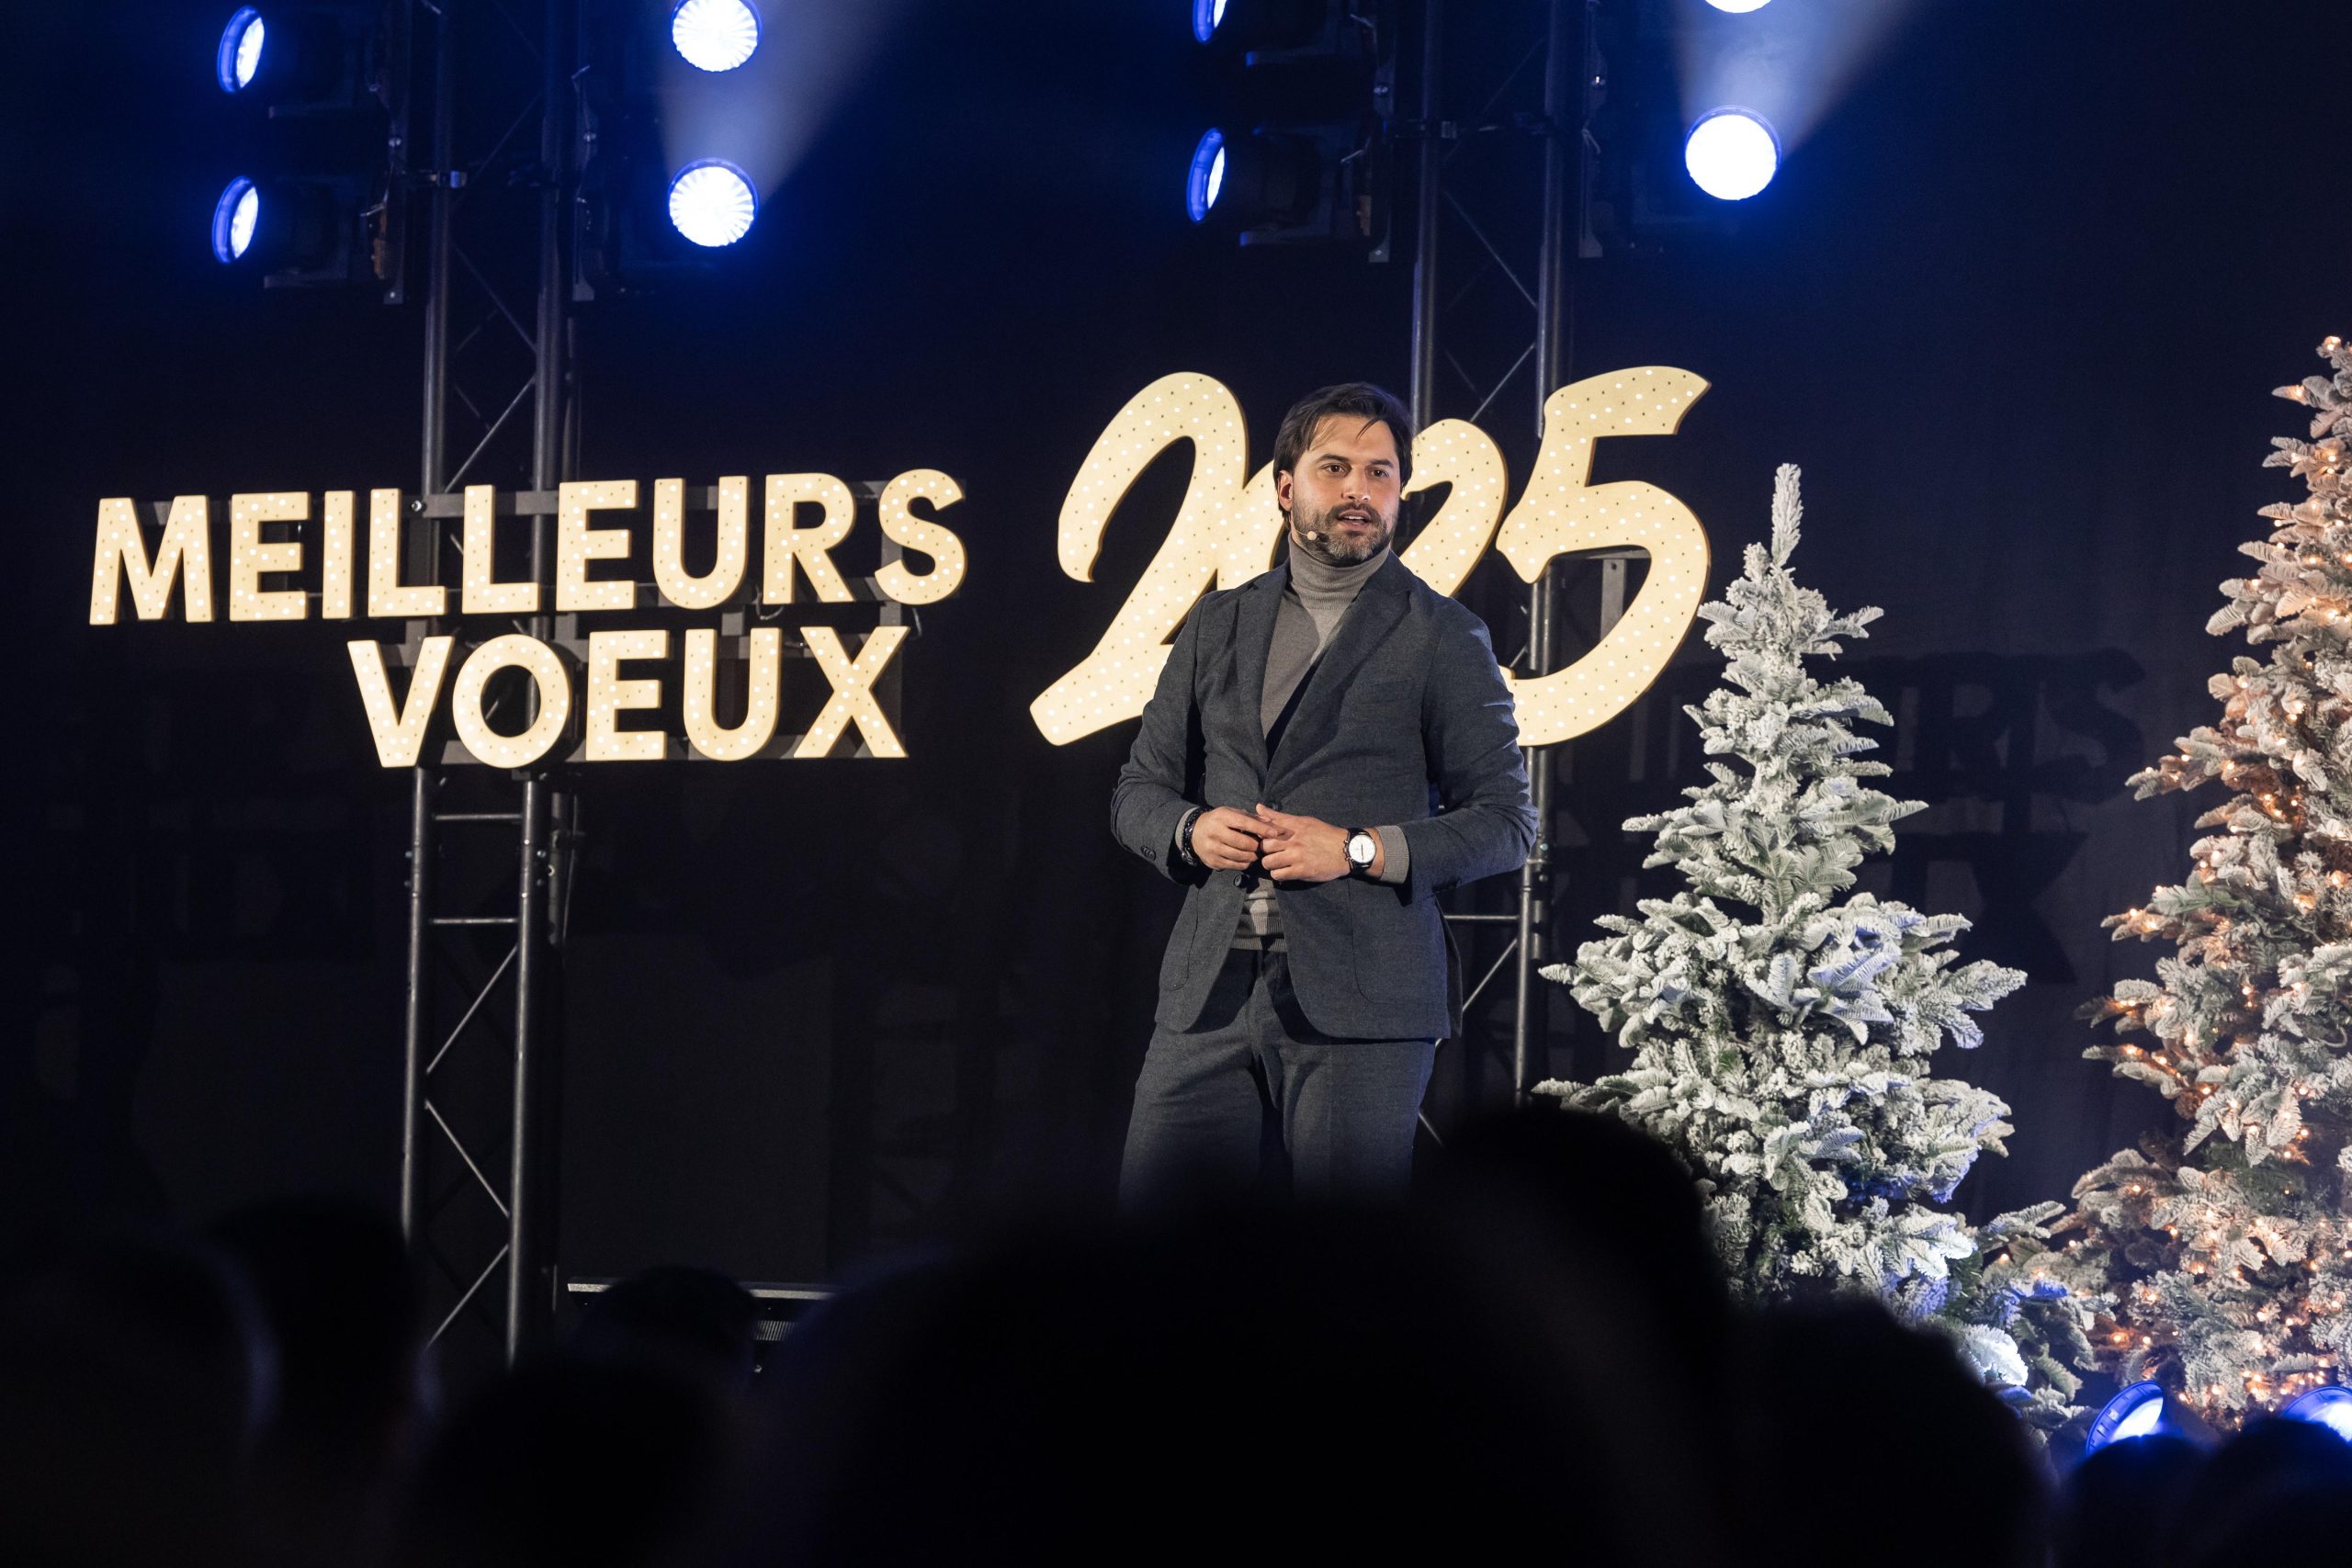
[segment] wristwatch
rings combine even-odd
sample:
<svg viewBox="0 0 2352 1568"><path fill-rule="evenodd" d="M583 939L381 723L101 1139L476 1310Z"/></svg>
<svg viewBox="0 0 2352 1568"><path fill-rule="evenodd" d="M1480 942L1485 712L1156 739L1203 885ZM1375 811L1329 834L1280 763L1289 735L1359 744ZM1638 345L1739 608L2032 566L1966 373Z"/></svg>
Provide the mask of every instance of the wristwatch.
<svg viewBox="0 0 2352 1568"><path fill-rule="evenodd" d="M1346 841L1345 852L1351 872L1368 872L1378 855L1378 840L1370 829L1359 829L1351 831Z"/></svg>

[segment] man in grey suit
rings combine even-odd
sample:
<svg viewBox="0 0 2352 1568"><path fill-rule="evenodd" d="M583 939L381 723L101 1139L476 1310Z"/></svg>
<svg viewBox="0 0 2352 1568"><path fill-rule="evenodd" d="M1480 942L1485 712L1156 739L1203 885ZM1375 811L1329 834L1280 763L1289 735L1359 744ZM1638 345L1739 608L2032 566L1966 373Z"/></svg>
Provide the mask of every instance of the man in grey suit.
<svg viewBox="0 0 2352 1568"><path fill-rule="evenodd" d="M1510 699L1478 617L1425 585L1391 550L1412 445L1410 416L1390 393L1361 382L1317 390L1286 415L1274 448L1277 499L1287 517L1287 560L1239 588L1205 597L1179 633L1114 795L1113 829L1121 842L1189 890L1161 966L1156 1023L1136 1092L1120 1180L1122 1207L1141 1211L1194 1192L1250 1186L1277 1133L1299 1193L1396 1190L1409 1177L1413 1130L1439 1039L1459 1030L1460 980L1434 895L1457 884L1520 868L1536 831Z"/></svg>

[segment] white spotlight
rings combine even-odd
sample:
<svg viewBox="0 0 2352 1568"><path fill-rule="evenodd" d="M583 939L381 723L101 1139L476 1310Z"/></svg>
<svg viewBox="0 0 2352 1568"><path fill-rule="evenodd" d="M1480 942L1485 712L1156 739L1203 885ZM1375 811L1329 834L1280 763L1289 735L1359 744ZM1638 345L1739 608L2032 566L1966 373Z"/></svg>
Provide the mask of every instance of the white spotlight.
<svg viewBox="0 0 2352 1568"><path fill-rule="evenodd" d="M2168 1404L2160 1384L2153 1381L2145 1381L2125 1387L2101 1409L2086 1433L2084 1451L2086 1455L2115 1443L2156 1434L2163 1427Z"/></svg>
<svg viewBox="0 0 2352 1568"><path fill-rule="evenodd" d="M687 62L706 72L722 73L742 65L756 51L761 35L758 13L746 0L682 0L673 13L671 29L673 44Z"/></svg>
<svg viewBox="0 0 2352 1568"><path fill-rule="evenodd" d="M216 51L216 75L222 91L234 94L249 86L258 71L266 30L257 8L248 6L239 7L224 28Z"/></svg>
<svg viewBox="0 0 2352 1568"><path fill-rule="evenodd" d="M211 225L211 245L217 260L225 265L241 259L252 243L259 217L260 196L253 181L241 175L230 182L217 200Z"/></svg>
<svg viewBox="0 0 2352 1568"><path fill-rule="evenodd" d="M739 167L720 160L703 160L686 166L673 178L668 193L668 213L674 227L687 240L699 246L717 248L733 244L748 231L757 213L757 194L749 176Z"/></svg>
<svg viewBox="0 0 2352 1568"><path fill-rule="evenodd" d="M1750 110L1724 107L1712 111L1694 124L1686 140L1685 163L1691 178L1707 194L1725 201L1746 200L1764 189L1775 175L1780 153L1778 139L1767 121Z"/></svg>
<svg viewBox="0 0 2352 1568"><path fill-rule="evenodd" d="M1204 133L1197 144L1188 173L1186 203L1188 215L1194 223L1204 222L1222 192L1227 157L1223 132L1213 127Z"/></svg>
<svg viewBox="0 0 2352 1568"><path fill-rule="evenodd" d="M1761 8L1770 0L1708 0L1709 4L1718 10L1736 14L1751 12Z"/></svg>

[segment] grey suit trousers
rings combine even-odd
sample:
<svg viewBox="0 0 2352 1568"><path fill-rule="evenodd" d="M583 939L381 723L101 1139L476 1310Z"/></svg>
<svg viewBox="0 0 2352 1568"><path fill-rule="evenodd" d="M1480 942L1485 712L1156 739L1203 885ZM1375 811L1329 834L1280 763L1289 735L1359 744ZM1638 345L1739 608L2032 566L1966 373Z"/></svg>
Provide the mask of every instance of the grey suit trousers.
<svg viewBox="0 0 2352 1568"><path fill-rule="evenodd" d="M1409 1179L1414 1131L1437 1049L1435 1041L1340 1039L1323 1034L1307 1022L1292 992L1285 953L1231 950L1199 1017L1190 1028L1156 1027L1138 1081L1123 1157L1119 1204L1127 1213L1151 1212L1179 1202L1251 1190L1288 1170L1290 1189L1301 1197L1400 1192Z"/></svg>

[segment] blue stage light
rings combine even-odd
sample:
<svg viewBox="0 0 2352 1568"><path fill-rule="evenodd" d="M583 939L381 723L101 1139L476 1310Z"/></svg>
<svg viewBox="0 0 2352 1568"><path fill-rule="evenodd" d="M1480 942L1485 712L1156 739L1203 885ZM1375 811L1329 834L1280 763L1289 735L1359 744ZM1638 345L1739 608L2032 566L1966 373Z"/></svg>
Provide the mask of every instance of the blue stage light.
<svg viewBox="0 0 2352 1568"><path fill-rule="evenodd" d="M674 228L692 243L708 248L723 247L738 242L751 228L757 212L757 194L749 176L741 168L721 160L707 159L687 165L673 179L668 195L668 212Z"/></svg>
<svg viewBox="0 0 2352 1568"><path fill-rule="evenodd" d="M1193 0L1193 28L1196 40L1204 44L1210 41L1216 28L1223 21L1227 6L1228 0Z"/></svg>
<svg viewBox="0 0 2352 1568"><path fill-rule="evenodd" d="M682 0L672 14L671 37L680 55L695 67L713 73L732 70L747 62L757 49L760 38L760 22L757 11L745 0Z"/></svg>
<svg viewBox="0 0 2352 1568"><path fill-rule="evenodd" d="M1694 123L1685 141L1685 164L1693 181L1709 195L1726 201L1745 200L1764 189L1775 175L1780 152L1777 136L1762 118L1747 109L1725 107L1713 110Z"/></svg>
<svg viewBox="0 0 2352 1568"><path fill-rule="evenodd" d="M219 83L223 91L234 94L250 85L259 69L266 29L258 10L249 6L237 9L223 30L217 50L216 71Z"/></svg>
<svg viewBox="0 0 2352 1568"><path fill-rule="evenodd" d="M1187 211L1192 221L1198 223L1205 220L1222 193L1227 159L1225 139L1221 130L1213 129L1204 134L1196 147L1189 170L1186 196Z"/></svg>
<svg viewBox="0 0 2352 1568"><path fill-rule="evenodd" d="M232 180L216 203L211 227L211 246L216 258L225 265L243 257L254 240L259 216L260 197L253 180L241 176Z"/></svg>
<svg viewBox="0 0 2352 1568"><path fill-rule="evenodd" d="M2083 1450L2086 1455L2116 1442L2149 1436L2166 1428L2167 1401L2161 1385L2152 1380L2131 1385L2119 1393L2104 1405L2089 1428Z"/></svg>
<svg viewBox="0 0 2352 1568"><path fill-rule="evenodd" d="M2284 1417L2324 1426L2340 1437L2352 1442L2352 1390L2336 1384L2313 1389L2290 1403L2280 1413Z"/></svg>

